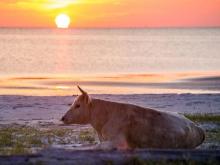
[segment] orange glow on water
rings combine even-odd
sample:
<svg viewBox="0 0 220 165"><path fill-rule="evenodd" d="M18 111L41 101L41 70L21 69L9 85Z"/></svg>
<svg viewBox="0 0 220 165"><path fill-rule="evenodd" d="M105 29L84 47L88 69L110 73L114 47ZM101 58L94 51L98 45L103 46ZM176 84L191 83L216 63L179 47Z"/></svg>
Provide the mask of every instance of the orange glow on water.
<svg viewBox="0 0 220 165"><path fill-rule="evenodd" d="M9 78L5 77L0 79L0 94L7 94L28 95L47 96L59 95L61 96L66 95L70 96L74 94L76 95L79 94L78 90L75 85L81 85L87 91L91 94L145 94L154 93L152 94L161 93L219 93L219 90L212 90L192 88L186 89L188 88L173 88L173 83L181 83L181 80L186 80L192 78L208 77L212 76L215 77L220 75L219 72L205 72L203 73L187 73L165 74L134 74L126 75L92 76L86 75L88 76L79 75L75 77L61 76L30 77L13 77ZM171 88L166 86L164 86L167 82L172 84Z"/></svg>

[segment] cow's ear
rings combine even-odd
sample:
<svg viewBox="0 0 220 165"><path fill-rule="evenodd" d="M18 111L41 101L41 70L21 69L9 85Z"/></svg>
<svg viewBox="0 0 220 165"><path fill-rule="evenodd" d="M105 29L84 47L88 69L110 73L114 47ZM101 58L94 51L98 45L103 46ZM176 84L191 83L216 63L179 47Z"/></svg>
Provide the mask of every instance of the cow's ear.
<svg viewBox="0 0 220 165"><path fill-rule="evenodd" d="M85 102L89 105L91 105L91 98L87 93L85 96L84 94Z"/></svg>

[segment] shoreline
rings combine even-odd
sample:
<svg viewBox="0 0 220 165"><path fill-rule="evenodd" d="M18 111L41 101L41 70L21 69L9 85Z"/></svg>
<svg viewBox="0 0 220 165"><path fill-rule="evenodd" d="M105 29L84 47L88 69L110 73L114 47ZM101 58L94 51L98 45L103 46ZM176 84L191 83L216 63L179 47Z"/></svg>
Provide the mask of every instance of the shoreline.
<svg viewBox="0 0 220 165"><path fill-rule="evenodd" d="M220 72L192 72L186 73L182 72L182 73L166 73L131 74L133 73L128 74L108 75L110 74L102 75L90 75L60 76L54 76L50 75L44 76L40 75L30 76L16 76L0 77L0 95L11 95L18 94L16 95L53 96L66 96L74 94L78 94L78 89L74 86L79 85L89 93L92 94L106 94L104 93L113 94L157 94L181 94L185 93L200 94L216 94L220 93Z"/></svg>

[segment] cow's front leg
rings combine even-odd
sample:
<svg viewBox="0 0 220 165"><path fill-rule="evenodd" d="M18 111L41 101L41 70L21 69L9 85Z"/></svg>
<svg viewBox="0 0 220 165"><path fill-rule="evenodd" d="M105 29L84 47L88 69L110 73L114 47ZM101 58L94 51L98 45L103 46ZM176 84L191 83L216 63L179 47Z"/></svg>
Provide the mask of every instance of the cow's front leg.
<svg viewBox="0 0 220 165"><path fill-rule="evenodd" d="M104 139L101 133L97 132L100 143L101 142L105 141L104 140Z"/></svg>
<svg viewBox="0 0 220 165"><path fill-rule="evenodd" d="M122 131L121 133L118 131L113 132L115 131L103 131L104 139L106 139L108 142L108 147L111 149L124 150L131 149L131 147L130 147L125 134ZM104 144L106 142L105 140Z"/></svg>
<svg viewBox="0 0 220 165"><path fill-rule="evenodd" d="M131 148L128 143L124 135L119 134L119 135L116 136L111 138L112 139L108 141L104 141L99 144L96 148L96 149L107 150L116 150L114 149L121 150L126 150L131 149Z"/></svg>
<svg viewBox="0 0 220 165"><path fill-rule="evenodd" d="M125 135L121 134L120 134L116 136L115 136L113 140L113 144L114 148L116 148L118 150L127 150L132 148L130 147L126 138Z"/></svg>

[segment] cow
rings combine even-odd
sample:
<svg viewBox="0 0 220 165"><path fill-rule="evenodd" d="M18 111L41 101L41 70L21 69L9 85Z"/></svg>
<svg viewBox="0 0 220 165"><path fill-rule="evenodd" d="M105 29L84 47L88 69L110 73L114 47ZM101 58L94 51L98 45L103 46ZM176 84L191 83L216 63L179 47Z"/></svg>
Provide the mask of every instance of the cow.
<svg viewBox="0 0 220 165"><path fill-rule="evenodd" d="M78 86L81 93L74 101L70 108L62 118L61 120L66 124L90 124L97 132L101 145L104 144L110 148L121 149L150 148L171 149L188 149L195 148L203 142L205 138L205 134L203 130L194 123L180 114L156 110L154 109L142 107L131 104L114 102L93 98L92 98L82 89Z"/></svg>

